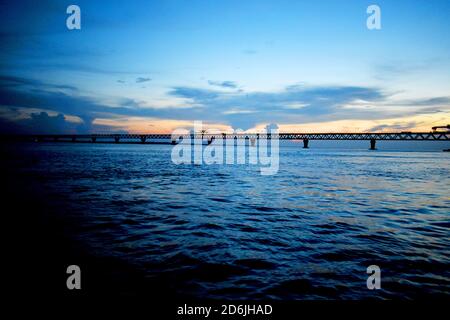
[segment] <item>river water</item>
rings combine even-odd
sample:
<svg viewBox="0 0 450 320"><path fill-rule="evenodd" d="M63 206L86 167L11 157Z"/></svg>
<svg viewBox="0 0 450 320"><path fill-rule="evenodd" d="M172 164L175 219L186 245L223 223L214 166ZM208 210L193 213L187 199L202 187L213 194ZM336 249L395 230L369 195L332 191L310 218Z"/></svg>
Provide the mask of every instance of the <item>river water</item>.
<svg viewBox="0 0 450 320"><path fill-rule="evenodd" d="M40 144L24 144L16 148L24 158L14 162L19 175L38 186L50 206L55 208L60 218L74 223L72 234L74 241L83 244L92 255L122 260L149 278L164 279L173 290L185 296L233 299L317 299L414 298L420 296L448 296L450 291L450 153L442 153L443 145L424 151L400 151L393 147L369 152L368 145L315 147L304 150L301 143L281 144L279 172L271 176L260 176L259 167L254 165L175 165L170 160L172 145L148 145L44 143ZM381 270L381 290L368 290L366 267L377 264Z"/></svg>

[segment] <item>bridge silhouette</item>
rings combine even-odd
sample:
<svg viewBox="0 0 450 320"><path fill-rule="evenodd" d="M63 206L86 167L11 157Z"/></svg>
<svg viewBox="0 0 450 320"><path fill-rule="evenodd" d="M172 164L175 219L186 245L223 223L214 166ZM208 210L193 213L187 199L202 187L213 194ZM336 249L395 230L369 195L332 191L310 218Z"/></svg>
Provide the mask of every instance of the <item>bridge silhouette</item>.
<svg viewBox="0 0 450 320"><path fill-rule="evenodd" d="M254 145L258 139L303 140L303 148L309 148L309 140L364 140L370 142L370 149L375 150L377 140L388 141L450 141L450 131L442 132L434 131L432 132L378 132L370 133L205 133L173 134L131 134L127 133L113 134L48 134L24 135L2 136L0 140L7 141L24 141L47 142L70 142L103 143L133 143L148 144L167 143L176 144L185 139L206 139L210 145L215 139L248 139ZM153 140L166 140L166 142L159 142Z"/></svg>

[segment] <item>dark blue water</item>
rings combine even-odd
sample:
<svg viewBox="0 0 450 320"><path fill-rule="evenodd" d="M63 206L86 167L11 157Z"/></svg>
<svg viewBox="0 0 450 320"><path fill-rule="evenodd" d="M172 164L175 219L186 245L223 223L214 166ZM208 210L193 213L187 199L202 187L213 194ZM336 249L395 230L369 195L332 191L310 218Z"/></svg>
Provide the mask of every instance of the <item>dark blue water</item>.
<svg viewBox="0 0 450 320"><path fill-rule="evenodd" d="M273 176L261 176L257 165L173 165L170 159L171 145L105 145L52 143L22 146L28 159L19 165L21 174L37 182L50 204L57 208L58 214L77 222L75 237L94 255L122 259L151 278L164 278L181 294L196 297L244 299L251 298L306 299L414 298L419 296L440 295L448 296L450 292L450 154L442 152L406 152L358 149L302 149L298 143L281 147L279 173ZM366 288L366 268L374 263L382 269L382 289L374 292Z"/></svg>

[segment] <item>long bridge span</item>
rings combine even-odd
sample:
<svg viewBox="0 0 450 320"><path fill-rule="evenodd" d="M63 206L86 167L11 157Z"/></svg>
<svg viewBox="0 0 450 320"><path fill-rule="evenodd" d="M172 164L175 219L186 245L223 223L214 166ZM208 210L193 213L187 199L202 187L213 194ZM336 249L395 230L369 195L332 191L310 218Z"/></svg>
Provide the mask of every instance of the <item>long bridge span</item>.
<svg viewBox="0 0 450 320"><path fill-rule="evenodd" d="M210 143L216 139L249 139L253 145L256 140L264 138L267 139L294 140L302 140L304 148L308 148L310 140L363 140L370 141L370 149L374 150L376 145L376 140L393 141L450 141L450 131L442 132L434 131L432 132L396 132L352 133L251 133L205 133L173 134L132 134L128 133L112 134L82 134L78 135L68 134L48 134L26 135L0 136L0 140L6 141L64 142L115 143L139 143L144 144L167 143L175 144L184 139L205 139ZM156 142L162 140L167 142Z"/></svg>

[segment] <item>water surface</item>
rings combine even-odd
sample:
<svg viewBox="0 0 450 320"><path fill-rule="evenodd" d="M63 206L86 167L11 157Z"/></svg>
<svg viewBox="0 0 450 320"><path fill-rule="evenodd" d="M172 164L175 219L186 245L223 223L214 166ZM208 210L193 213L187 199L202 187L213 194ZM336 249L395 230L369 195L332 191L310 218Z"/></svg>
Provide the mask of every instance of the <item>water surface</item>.
<svg viewBox="0 0 450 320"><path fill-rule="evenodd" d="M450 191L448 180L450 173L450 154L441 152L406 152L381 150L321 148L303 150L300 144L286 144L281 147L279 173L273 176L261 176L257 165L175 165L170 162L171 145L106 145L58 143L23 144L20 149L24 157L15 162L19 175L36 183L50 205L73 226L73 237L95 256L113 257L125 261L148 277L164 279L173 290L187 296L238 299L263 298L286 299L309 299L414 298L420 296L448 296L450 292ZM371 291L366 288L366 267L374 264L380 266L382 273L382 290Z"/></svg>

